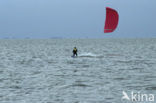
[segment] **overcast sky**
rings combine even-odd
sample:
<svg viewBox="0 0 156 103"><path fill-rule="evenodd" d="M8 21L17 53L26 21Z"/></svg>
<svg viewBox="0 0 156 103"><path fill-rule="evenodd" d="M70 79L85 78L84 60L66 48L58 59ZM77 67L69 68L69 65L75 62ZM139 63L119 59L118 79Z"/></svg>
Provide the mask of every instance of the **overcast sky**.
<svg viewBox="0 0 156 103"><path fill-rule="evenodd" d="M156 37L156 0L0 0L0 38L24 38L28 37L33 38L44 38L61 37L65 38L76 37L80 37L84 38L89 37L95 37L99 38L104 37ZM112 33L107 34L103 33L104 25L106 14L105 7L110 7L118 11L119 15L119 24L116 30Z"/></svg>

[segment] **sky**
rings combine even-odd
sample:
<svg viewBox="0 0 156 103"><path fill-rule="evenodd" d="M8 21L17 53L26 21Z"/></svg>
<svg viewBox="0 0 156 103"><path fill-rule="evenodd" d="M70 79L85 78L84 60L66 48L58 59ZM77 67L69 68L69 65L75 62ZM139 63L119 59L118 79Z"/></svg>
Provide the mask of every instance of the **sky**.
<svg viewBox="0 0 156 103"><path fill-rule="evenodd" d="M0 0L0 38L105 38L109 37L118 38L134 38L143 37L147 38L156 37L156 0ZM106 7L110 7L118 11L119 17L119 23L117 29L112 33L103 33L104 25L106 14Z"/></svg>

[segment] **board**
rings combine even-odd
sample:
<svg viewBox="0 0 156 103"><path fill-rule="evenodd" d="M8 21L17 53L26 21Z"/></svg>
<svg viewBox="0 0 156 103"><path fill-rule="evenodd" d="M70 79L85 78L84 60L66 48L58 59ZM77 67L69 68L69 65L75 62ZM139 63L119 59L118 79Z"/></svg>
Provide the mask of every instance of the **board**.
<svg viewBox="0 0 156 103"><path fill-rule="evenodd" d="M77 58L77 56L70 56L73 58Z"/></svg>

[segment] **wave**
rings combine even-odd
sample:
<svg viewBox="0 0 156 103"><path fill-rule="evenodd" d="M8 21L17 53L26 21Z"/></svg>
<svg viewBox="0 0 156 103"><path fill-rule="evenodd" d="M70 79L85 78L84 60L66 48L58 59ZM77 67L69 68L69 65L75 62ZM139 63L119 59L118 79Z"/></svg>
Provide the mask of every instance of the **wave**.
<svg viewBox="0 0 156 103"><path fill-rule="evenodd" d="M96 54L95 54L88 52L90 53L83 53L78 55L78 57L82 57L95 58L100 58L104 57Z"/></svg>

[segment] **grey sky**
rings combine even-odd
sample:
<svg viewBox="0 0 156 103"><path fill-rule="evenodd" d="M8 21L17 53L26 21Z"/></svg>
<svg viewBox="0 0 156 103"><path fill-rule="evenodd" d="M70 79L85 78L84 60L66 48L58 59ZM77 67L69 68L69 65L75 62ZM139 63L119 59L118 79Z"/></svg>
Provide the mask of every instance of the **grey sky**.
<svg viewBox="0 0 156 103"><path fill-rule="evenodd" d="M156 37L156 0L0 0L0 38L23 38L27 37L34 38L40 38L61 37L68 37L66 38L75 37L132 37ZM105 9L106 6L113 8L117 10L119 14L119 24L117 29L113 33L105 34L103 32L105 17L106 16Z"/></svg>

